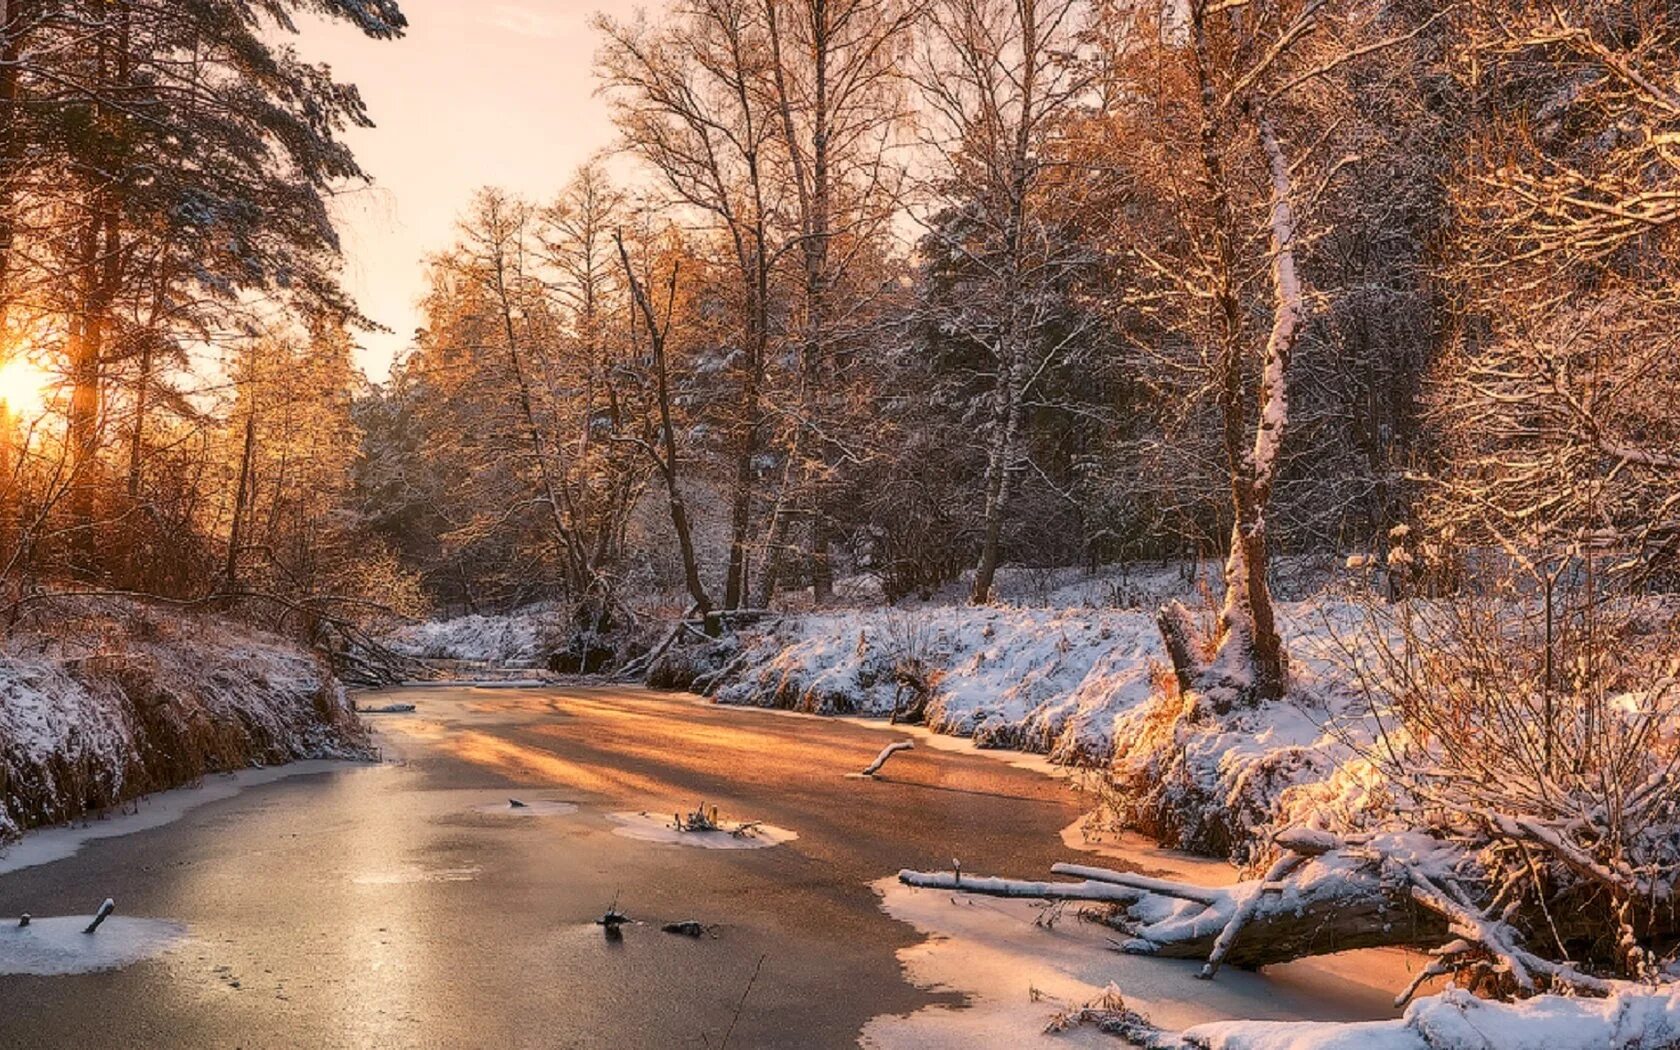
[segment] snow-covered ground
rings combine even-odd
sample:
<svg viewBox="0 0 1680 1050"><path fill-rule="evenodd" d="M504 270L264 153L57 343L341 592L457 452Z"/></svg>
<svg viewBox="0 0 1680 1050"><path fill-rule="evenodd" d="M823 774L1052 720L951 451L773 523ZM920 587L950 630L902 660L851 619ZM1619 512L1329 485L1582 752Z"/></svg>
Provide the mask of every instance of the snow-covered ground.
<svg viewBox="0 0 1680 1050"><path fill-rule="evenodd" d="M742 636L739 663L715 691L718 701L837 714L889 715L912 699L901 669L910 664L931 693L924 716L930 729L974 739L980 745L1047 753L1053 760L1107 763L1119 738L1134 739L1146 728L1138 722L1169 669L1152 609L970 607L958 605L851 610L786 617ZM1282 604L1279 610L1302 684L1309 688L1343 658L1339 639L1358 632L1358 610L1327 599ZM1309 703L1278 705L1265 713L1264 722L1214 743L1233 763L1285 748L1315 749L1324 746L1323 714Z"/></svg>
<svg viewBox="0 0 1680 1050"><path fill-rule="evenodd" d="M27 828L74 819L94 810L220 772L301 759L360 755L367 744L343 689L317 657L285 639L226 623L127 604L103 604L76 609L44 630L16 630L0 641L0 841Z"/></svg>
<svg viewBox="0 0 1680 1050"><path fill-rule="evenodd" d="M1222 1022L1194 1027L1183 1034L1187 1046L1207 1050L1660 1050L1680 1046L1680 984L1652 988L1627 984L1606 998L1568 998L1552 995L1514 1003L1489 1002L1457 989L1416 1001L1399 1021L1346 1024Z"/></svg>
<svg viewBox="0 0 1680 1050"><path fill-rule="evenodd" d="M462 662L502 667L527 669L542 666L550 653L564 644L560 611L552 605L535 605L506 614L496 615L472 614L400 627L385 639L386 644L400 654L419 659Z"/></svg>
<svg viewBox="0 0 1680 1050"><path fill-rule="evenodd" d="M907 610L888 608L843 611L784 618L763 631L743 636L744 661L715 694L720 702L784 707L818 713L888 715L912 699L901 672L912 666L932 688L925 716L931 729L972 738L984 745L1050 753L1055 758L1103 759L1111 750L1115 717L1149 697L1153 668L1165 659L1151 614L1136 610L1030 609L999 607L931 606Z"/></svg>
<svg viewBox="0 0 1680 1050"><path fill-rule="evenodd" d="M964 1007L930 1006L907 1016L880 1016L867 1025L860 1043L872 1050L959 1050L974 1046L1043 1047L1109 1047L1131 1045L1099 1030L1095 1020L1059 1032L1046 1030L1087 1005L1128 1008L1161 1030L1157 1047L1181 1046L1186 1050L1669 1050L1680 1045L1680 984L1649 987L1621 983L1606 999L1545 996L1515 1003L1495 1003L1452 988L1414 1001L1401 1017L1386 1021L1337 1020L1378 1011L1407 965L1387 953L1364 952L1318 960L1304 960L1257 975L1225 971L1210 983L1196 980L1197 964L1115 954L1109 947L1109 931L1082 923L1070 910L1047 928L1044 908L1032 902L908 888L889 878L874 885L886 913L912 925L928 939L898 952L909 980L923 988L965 995ZM1324 1018L1318 1021L1276 1020L1304 1015Z"/></svg>

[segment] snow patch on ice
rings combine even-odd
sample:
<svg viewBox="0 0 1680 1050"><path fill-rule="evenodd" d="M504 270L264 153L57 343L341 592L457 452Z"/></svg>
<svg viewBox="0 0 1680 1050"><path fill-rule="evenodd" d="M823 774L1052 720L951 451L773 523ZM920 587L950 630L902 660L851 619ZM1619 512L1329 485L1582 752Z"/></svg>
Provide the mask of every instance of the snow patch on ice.
<svg viewBox="0 0 1680 1050"><path fill-rule="evenodd" d="M1308 1016L1355 1019L1380 1015L1383 997L1324 973L1310 991L1257 974L1225 972L1215 982L1196 981L1197 962L1120 955L1110 950L1111 929L1079 921L1070 908L1050 930L1034 924L1043 913L1033 902L915 889L888 877L873 884L886 914L911 925L929 938L897 953L910 982L934 992L958 992L967 998L965 1006L933 1005L906 1016L881 1015L866 1024L860 1043L878 1050L962 1050L975 1046L1040 1047L1114 1047L1116 1039L1087 1028L1049 1036L1043 1028L1055 1014L1097 999L1110 982L1119 986L1128 1005L1164 1027L1173 1028L1233 1017L1287 1018Z"/></svg>
<svg viewBox="0 0 1680 1050"><path fill-rule="evenodd" d="M726 850L760 849L779 845L798 839L797 832L767 824L759 824L741 835L725 831L680 831L673 826L673 817L662 817L643 812L616 812L607 815L615 824L614 833L624 837L651 842L682 845L696 848Z"/></svg>
<svg viewBox="0 0 1680 1050"><path fill-rule="evenodd" d="M62 976L119 969L159 955L182 942L187 937L184 925L155 919L114 916L105 920L94 934L83 933L93 916L57 916L33 919L25 928L12 923L0 926L0 975Z"/></svg>
<svg viewBox="0 0 1680 1050"><path fill-rule="evenodd" d="M1124 861L1120 868L1155 877L1173 878L1204 886L1224 886L1236 883L1240 877L1239 869L1227 861L1203 857L1162 847L1140 835L1122 831L1094 831L1089 818L1081 818L1063 829L1060 836L1065 846L1074 850L1096 854L1110 860Z"/></svg>

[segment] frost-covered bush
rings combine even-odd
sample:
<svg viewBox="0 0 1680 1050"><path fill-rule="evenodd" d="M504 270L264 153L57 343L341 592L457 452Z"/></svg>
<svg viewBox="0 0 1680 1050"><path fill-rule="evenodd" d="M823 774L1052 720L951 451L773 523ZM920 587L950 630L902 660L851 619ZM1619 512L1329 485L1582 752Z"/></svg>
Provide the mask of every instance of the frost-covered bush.
<svg viewBox="0 0 1680 1050"><path fill-rule="evenodd" d="M1409 827L1458 842L1473 859L1483 897L1525 918L1531 938L1552 942L1559 956L1609 961L1631 978L1656 972L1649 944L1669 941L1677 929L1672 900L1680 878L1680 636L1672 617L1652 617L1650 605L1572 587L1547 598L1474 597L1372 610L1370 624L1349 649L1349 673L1369 707L1373 731L1352 744L1360 756L1345 775L1284 800L1283 819L1339 826L1343 830Z"/></svg>

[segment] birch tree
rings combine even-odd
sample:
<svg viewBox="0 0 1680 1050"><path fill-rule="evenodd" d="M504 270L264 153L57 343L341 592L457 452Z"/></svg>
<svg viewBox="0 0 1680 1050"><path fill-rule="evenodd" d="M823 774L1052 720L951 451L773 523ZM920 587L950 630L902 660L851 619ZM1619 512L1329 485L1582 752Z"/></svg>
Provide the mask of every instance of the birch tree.
<svg viewBox="0 0 1680 1050"><path fill-rule="evenodd" d="M1224 596L1210 629L1177 601L1162 609L1159 622L1182 690L1222 709L1283 695L1288 685L1287 655L1279 633L1267 578L1272 541L1270 507L1279 483L1291 420L1291 386L1296 349L1310 309L1301 255L1310 230L1300 214L1303 172L1322 190L1348 161L1313 156L1310 137L1335 124L1310 94L1324 74L1377 50L1360 43L1358 19L1333 19L1326 0L1234 5L1194 0L1177 13L1152 14L1125 3L1107 6L1102 30L1111 63L1103 93L1117 137L1138 147L1130 169L1151 200L1165 203L1166 221L1138 229L1116 224L1139 276L1127 305L1153 321L1184 356L1166 366L1196 372L1215 409L1214 424L1228 492L1230 530L1224 574ZM1290 121L1303 125L1292 137Z"/></svg>

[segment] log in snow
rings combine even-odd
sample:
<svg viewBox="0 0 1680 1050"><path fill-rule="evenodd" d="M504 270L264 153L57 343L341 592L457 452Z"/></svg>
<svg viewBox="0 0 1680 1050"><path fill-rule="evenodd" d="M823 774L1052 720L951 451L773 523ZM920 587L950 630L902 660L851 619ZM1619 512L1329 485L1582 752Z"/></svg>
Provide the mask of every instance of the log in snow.
<svg viewBox="0 0 1680 1050"><path fill-rule="evenodd" d="M902 751L913 750L913 741L900 741L887 745L869 766L862 771L862 775L872 777L880 771L893 754Z"/></svg>
<svg viewBox="0 0 1680 1050"><path fill-rule="evenodd" d="M1113 913L1099 919L1131 935L1115 947L1126 953L1206 960L1203 976L1212 977L1222 964L1251 969L1304 957L1366 947L1438 945L1448 938L1447 923L1418 902L1405 884L1382 878L1361 859L1341 854L1319 860L1289 853L1261 878L1225 887L1208 887L1076 864L1055 864L1053 872L1083 879L1078 882L1049 882L904 871L898 877L907 885L995 896L1096 902L1116 906ZM1314 849L1325 843L1312 837L1302 844Z"/></svg>

